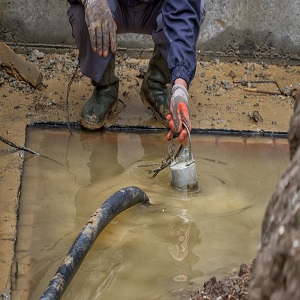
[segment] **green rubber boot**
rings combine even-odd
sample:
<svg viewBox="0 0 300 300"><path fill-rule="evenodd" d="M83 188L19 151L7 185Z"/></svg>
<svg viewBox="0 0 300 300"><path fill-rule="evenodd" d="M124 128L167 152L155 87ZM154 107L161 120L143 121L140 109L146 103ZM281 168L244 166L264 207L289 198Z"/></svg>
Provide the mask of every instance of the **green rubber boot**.
<svg viewBox="0 0 300 300"><path fill-rule="evenodd" d="M118 95L118 90L119 82L118 77L116 77L114 73L115 65L115 55L112 55L109 63L103 74L101 81L97 83L93 81L91 82L95 87L92 95L83 107L82 109L80 122L83 127L89 130L95 130L101 128L105 124L107 117L109 113L115 110L117 105Z"/></svg>
<svg viewBox="0 0 300 300"><path fill-rule="evenodd" d="M152 57L149 62L149 66L144 78L141 89L140 95L142 100L146 107L150 108L153 112L157 120L161 123L168 127L168 123L166 117L170 112L170 91L167 85L171 83L170 76L170 72L167 63L159 51L157 46L155 46L154 51Z"/></svg>

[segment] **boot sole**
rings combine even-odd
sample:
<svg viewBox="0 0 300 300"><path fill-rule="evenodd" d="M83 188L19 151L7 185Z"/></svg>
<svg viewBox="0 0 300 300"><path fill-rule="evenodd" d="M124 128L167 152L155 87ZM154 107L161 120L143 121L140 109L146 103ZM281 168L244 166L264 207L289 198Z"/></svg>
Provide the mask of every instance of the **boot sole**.
<svg viewBox="0 0 300 300"><path fill-rule="evenodd" d="M115 111L116 110L118 101L116 101L116 102L105 116L103 121L98 123L96 122L92 122L88 120L81 118L80 121L81 126L88 130L97 130L103 127L105 124L107 120L108 116L110 113Z"/></svg>
<svg viewBox="0 0 300 300"><path fill-rule="evenodd" d="M158 121L165 126L169 128L169 125L166 119L163 119L160 115L152 106L149 102L148 102L143 90L141 88L140 95L141 99L143 103L147 108L152 109L150 110L154 113L155 117L157 120Z"/></svg>

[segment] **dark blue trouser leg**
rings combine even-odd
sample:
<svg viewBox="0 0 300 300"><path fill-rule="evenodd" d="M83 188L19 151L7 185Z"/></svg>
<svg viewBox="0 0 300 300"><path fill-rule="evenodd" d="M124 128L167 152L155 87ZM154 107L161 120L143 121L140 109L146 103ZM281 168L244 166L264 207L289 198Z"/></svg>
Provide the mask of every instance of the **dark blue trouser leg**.
<svg viewBox="0 0 300 300"><path fill-rule="evenodd" d="M96 82L100 81L105 70L111 57L111 53L110 52L107 58L101 57L93 51L91 47L89 34L87 26L85 20L85 14L83 5L78 4L76 5L71 5L68 11L68 15L70 22L72 26L72 33L75 39L75 41L79 50L79 57L80 67L83 74L91 79Z"/></svg>

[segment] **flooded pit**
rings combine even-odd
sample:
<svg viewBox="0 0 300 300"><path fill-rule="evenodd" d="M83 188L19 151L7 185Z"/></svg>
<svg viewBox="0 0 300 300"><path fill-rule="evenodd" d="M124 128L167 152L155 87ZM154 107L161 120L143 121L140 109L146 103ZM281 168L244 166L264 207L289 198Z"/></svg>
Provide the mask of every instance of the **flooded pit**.
<svg viewBox="0 0 300 300"><path fill-rule="evenodd" d="M239 267L241 263L250 263L255 256L260 237L261 225L267 203L281 174L289 161L288 146L286 139L229 137L202 135L192 135L192 151L196 164L201 191L197 193L185 193L173 189L170 184L170 172L168 168L162 171L153 180L146 170L156 167L144 168L139 165L159 163L167 155L167 144L164 133L130 133L73 131L72 137L67 130L29 128L26 146L50 158L27 155L25 160L20 201L16 255L14 267L17 274L13 281L13 299L39 299L57 270L78 234L93 212L111 195L122 188L133 185L145 190L153 206L138 205L122 213L111 222L99 236L64 295L63 299L185 299L213 275L219 278L226 275Z"/></svg>

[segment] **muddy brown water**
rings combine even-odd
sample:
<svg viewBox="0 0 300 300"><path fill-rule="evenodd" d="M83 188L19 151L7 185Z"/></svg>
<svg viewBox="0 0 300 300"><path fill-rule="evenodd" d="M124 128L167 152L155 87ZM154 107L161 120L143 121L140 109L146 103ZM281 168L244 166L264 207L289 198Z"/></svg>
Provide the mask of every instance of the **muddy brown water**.
<svg viewBox="0 0 300 300"><path fill-rule="evenodd" d="M289 159L287 141L281 138L241 137L231 137L204 135L192 135L192 150L196 163L201 191L196 193L186 193L175 190L170 184L170 172L168 167L154 179L146 172L153 167L140 167L141 165L159 163L166 156L168 143L165 139L165 133L130 133L74 131L71 137L68 130L29 128L26 146L54 160L26 154L21 191L16 252L14 267L17 274L13 281L13 299L39 299L57 270L78 234L93 212L112 194L122 188L133 185L143 189L148 195L153 205L149 207L138 205L122 213L111 222L99 236L64 295L64 299L185 299L213 275L219 278L238 268L241 263L250 263L255 256L259 242L261 225L267 203L275 186Z"/></svg>

